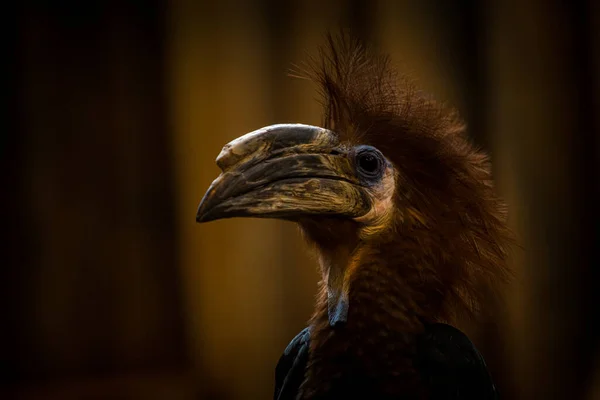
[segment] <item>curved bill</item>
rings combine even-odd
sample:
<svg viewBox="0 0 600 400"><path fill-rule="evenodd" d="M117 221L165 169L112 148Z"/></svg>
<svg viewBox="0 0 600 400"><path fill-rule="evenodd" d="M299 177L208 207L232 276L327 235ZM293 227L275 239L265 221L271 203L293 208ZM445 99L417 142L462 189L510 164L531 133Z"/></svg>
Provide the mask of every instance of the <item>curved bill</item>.
<svg viewBox="0 0 600 400"><path fill-rule="evenodd" d="M301 124L280 124L266 127L247 134L227 144L217 158L217 164L223 172L211 185L200 203L196 217L197 223L232 217L253 217L291 219L313 215L343 216L354 218L366 214L370 207L370 197L355 177L354 170L345 150L340 148L336 135L327 129Z"/></svg>

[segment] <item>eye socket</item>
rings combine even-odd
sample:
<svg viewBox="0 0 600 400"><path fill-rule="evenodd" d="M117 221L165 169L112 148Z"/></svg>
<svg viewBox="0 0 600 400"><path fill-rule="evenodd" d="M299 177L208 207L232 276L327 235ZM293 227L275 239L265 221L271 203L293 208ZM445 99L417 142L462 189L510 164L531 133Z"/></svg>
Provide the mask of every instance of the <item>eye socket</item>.
<svg viewBox="0 0 600 400"><path fill-rule="evenodd" d="M384 169L384 159L381 153L376 148L364 146L356 150L355 163L358 173L365 178L371 180L381 177Z"/></svg>

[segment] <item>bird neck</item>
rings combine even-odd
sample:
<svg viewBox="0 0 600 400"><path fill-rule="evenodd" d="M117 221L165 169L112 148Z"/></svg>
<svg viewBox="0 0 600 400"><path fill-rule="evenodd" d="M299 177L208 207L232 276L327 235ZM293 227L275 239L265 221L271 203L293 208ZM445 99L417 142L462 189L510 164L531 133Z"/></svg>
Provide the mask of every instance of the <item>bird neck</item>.
<svg viewBox="0 0 600 400"><path fill-rule="evenodd" d="M318 253L322 276L316 309L311 324L326 332L336 326L348 332L356 331L363 324L380 327L386 331L410 332L423 326L418 320L428 315L422 308L424 296L419 292L422 288L423 269L416 265L422 260L416 253L416 248L403 249L404 238L394 235L384 233L366 238L361 233L361 225L351 221L335 219L323 219L318 221L312 220L300 221L300 227L308 243L315 246ZM339 326L334 322L342 320Z"/></svg>
<svg viewBox="0 0 600 400"><path fill-rule="evenodd" d="M427 311L419 301L423 296L419 291L417 276L411 276L411 271L415 274L419 269L401 265L389 265L390 260L381 256L388 254L380 243L376 247L363 242L358 242L355 247L342 246L321 252L319 259L323 278L314 316L312 320L315 327L321 327L325 330L342 330L352 333L368 326L381 332L393 332L408 333L422 330L422 320L427 318ZM332 323L332 314L339 310L336 306L344 302L347 308L344 323L338 327Z"/></svg>
<svg viewBox="0 0 600 400"><path fill-rule="evenodd" d="M323 389L322 381L332 379L351 383L357 379L374 379L383 384L390 393L417 393L419 377L414 369L413 362L417 335L425 329L419 317L417 299L399 274L379 259L379 253L365 244L351 250L340 250L334 253L322 254L320 258L323 275L315 312L310 322L311 336L311 361L305 385L305 398L317 398ZM340 326L331 326L329 314L330 284L341 275L345 283L343 287L347 294L348 310L346 323ZM339 383L338 387L345 387L347 383Z"/></svg>

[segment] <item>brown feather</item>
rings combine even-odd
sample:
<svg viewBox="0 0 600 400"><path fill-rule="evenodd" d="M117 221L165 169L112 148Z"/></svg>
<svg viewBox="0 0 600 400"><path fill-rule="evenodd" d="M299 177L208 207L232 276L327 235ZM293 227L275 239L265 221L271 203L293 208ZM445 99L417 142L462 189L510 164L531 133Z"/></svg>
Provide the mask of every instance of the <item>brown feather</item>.
<svg viewBox="0 0 600 400"><path fill-rule="evenodd" d="M331 374L344 374L338 369L327 370L333 358L347 356L349 347L362 366L380 380L389 374L389 392L414 393L414 398L421 398L416 376L410 364L411 338L422 329L422 321L456 323L459 317L477 315L490 293L496 293L512 277L507 265L507 252L512 236L506 224L506 207L494 190L488 157L468 141L464 124L454 110L446 108L420 93L409 79L397 76L392 69L388 57L377 55L345 35L335 39L329 35L327 45L304 72L319 85L324 105L324 125L338 134L344 145L368 144L378 148L394 165L398 172L394 197L395 217L386 230L368 242L360 241L360 224L335 220L301 224L307 238L323 251L352 242L347 261L351 277L351 303L347 330L333 331L327 323L327 292L323 282L314 317L310 322L313 327L312 354L307 377L303 390L307 398L323 390L323 377L331 378Z"/></svg>

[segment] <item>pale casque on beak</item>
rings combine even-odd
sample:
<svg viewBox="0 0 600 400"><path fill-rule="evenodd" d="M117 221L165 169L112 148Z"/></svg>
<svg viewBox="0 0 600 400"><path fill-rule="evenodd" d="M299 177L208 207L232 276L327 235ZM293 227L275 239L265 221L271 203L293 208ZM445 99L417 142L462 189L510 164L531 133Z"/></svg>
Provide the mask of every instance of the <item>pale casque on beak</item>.
<svg viewBox="0 0 600 400"><path fill-rule="evenodd" d="M336 135L327 129L303 124L280 124L265 127L244 135L224 146L216 161L223 173L213 182L200 203L196 217L197 223L232 217L256 217L294 220L295 218L322 215L355 218L366 214L371 207L371 199L363 184L357 176L348 150L340 147Z"/></svg>

